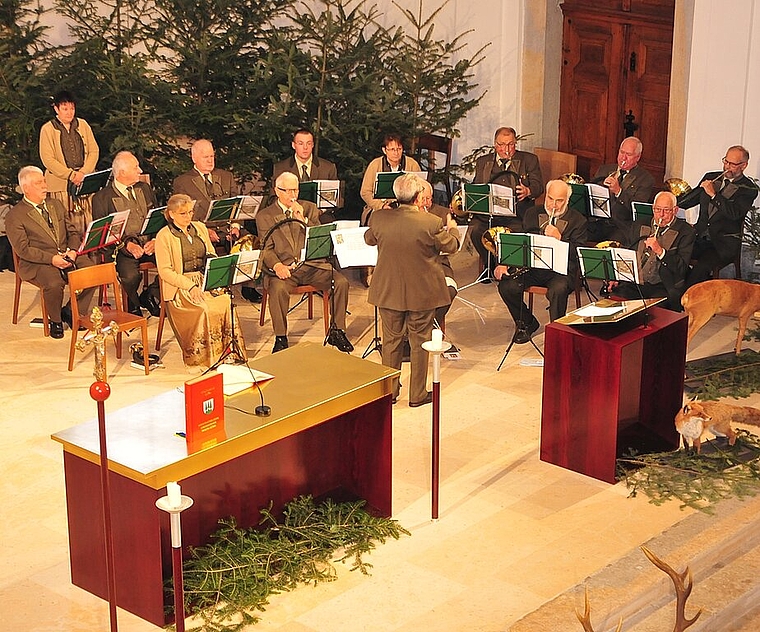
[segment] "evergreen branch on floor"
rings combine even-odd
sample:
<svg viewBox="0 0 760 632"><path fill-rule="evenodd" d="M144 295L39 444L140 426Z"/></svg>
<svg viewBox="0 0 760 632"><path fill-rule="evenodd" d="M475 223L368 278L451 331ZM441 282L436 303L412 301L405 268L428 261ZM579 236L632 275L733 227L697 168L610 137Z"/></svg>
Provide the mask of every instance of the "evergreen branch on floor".
<svg viewBox="0 0 760 632"><path fill-rule="evenodd" d="M299 584L316 584L337 579L334 563L352 561L351 569L367 575L371 565L362 558L376 547L376 542L411 534L394 520L372 516L363 509L364 502L336 503L329 499L316 506L311 496L302 496L287 504L280 520L273 514L271 506L261 510L262 518L257 528L239 529L233 518L219 521L221 526L209 545L191 549L191 558L184 563L185 600L187 612L198 619L202 625L191 629L201 632L234 632L257 622L259 618L255 613L264 611L270 595L294 589Z"/></svg>
<svg viewBox="0 0 760 632"><path fill-rule="evenodd" d="M712 400L728 396L736 398L746 397L760 390L760 354L751 350L744 350L738 356L732 353L688 362L686 366L687 373L686 388L703 400Z"/></svg>
<svg viewBox="0 0 760 632"><path fill-rule="evenodd" d="M710 514L714 512L714 504L723 499L733 497L744 498L754 496L760 492L760 438L744 429L737 429L737 440L734 446L717 447L716 442L712 442L715 449L708 454L698 454L690 450L639 455L634 454L618 459L618 477L625 480L631 498L640 492L645 494L653 504L660 505L672 499L677 499L683 508L690 507ZM748 452L754 456L750 459L745 458Z"/></svg>

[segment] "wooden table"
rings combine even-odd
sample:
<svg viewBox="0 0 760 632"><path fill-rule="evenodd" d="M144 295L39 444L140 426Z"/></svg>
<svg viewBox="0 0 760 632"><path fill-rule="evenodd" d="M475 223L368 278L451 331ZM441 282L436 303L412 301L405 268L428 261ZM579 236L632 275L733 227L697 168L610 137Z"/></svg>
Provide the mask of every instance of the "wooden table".
<svg viewBox="0 0 760 632"><path fill-rule="evenodd" d="M687 319L685 315L655 307L647 310L647 324L643 326L643 313L612 324L566 325L554 322L546 327L541 426L540 459L610 483L615 483L616 458L632 448L640 453L671 450L678 447L678 435L674 425L674 417L682 402L686 349Z"/></svg>
<svg viewBox="0 0 760 632"><path fill-rule="evenodd" d="M185 440L175 434L184 429L184 394L177 389L117 411L107 411L108 448L114 540L117 605L159 626L165 625L163 581L171 576L171 550L168 515L154 507L168 481L181 481L183 494L193 497L194 505L182 514L183 547L206 544L221 518L233 516L241 528L258 524L261 509L273 501L275 511L299 495L363 498L372 512L385 516L391 516L391 414L392 380L398 371L312 343L301 343L292 348L250 363L255 368L276 376L261 387L272 416L264 418L251 414L260 401L258 392L249 390L226 399L225 416L226 441L189 455ZM96 419L52 435L63 444L72 582L103 599L107 596L97 423Z"/></svg>

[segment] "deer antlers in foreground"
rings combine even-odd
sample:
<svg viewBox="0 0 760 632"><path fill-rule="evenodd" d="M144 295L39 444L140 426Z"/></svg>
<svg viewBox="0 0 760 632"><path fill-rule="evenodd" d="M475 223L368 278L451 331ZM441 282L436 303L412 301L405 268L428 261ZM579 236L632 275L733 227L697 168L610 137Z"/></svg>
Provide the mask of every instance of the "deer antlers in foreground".
<svg viewBox="0 0 760 632"><path fill-rule="evenodd" d="M648 559L658 568L667 574L673 582L676 593L676 619L673 632L682 632L695 623L702 612L701 608L693 618L687 619L685 615L685 608L686 602L692 591L693 585L690 571L688 567L680 574L643 545L642 550ZM590 608L588 591L586 587L585 596L585 611L582 616L576 609L576 615L585 632L594 632L590 619ZM615 632L622 632L622 617Z"/></svg>

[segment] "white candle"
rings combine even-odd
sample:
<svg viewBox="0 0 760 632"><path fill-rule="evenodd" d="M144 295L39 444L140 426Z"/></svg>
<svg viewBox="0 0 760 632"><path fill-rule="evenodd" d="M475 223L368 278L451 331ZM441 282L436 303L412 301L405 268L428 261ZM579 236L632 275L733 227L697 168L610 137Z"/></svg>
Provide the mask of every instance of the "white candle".
<svg viewBox="0 0 760 632"><path fill-rule="evenodd" d="M433 346L437 349L442 348L443 338L443 334L442 330L438 329L432 329L432 340Z"/></svg>
<svg viewBox="0 0 760 632"><path fill-rule="evenodd" d="M180 485L175 482L168 482L166 486L169 505L174 508L179 508L182 502L181 499L181 492Z"/></svg>

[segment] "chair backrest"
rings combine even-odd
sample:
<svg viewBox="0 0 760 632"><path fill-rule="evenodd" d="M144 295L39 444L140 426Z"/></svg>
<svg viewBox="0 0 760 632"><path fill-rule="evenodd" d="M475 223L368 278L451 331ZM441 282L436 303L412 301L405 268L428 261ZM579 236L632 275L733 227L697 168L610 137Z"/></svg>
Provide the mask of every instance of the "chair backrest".
<svg viewBox="0 0 760 632"><path fill-rule="evenodd" d="M118 279L115 264L115 262L101 264L83 267L68 273L68 283L71 296L72 311L79 315L76 295L77 291L89 288L101 286L111 286L117 312L122 310L122 302L121 289Z"/></svg>
<svg viewBox="0 0 760 632"><path fill-rule="evenodd" d="M429 134L424 134L417 137L413 143L414 151L418 156L421 150L427 151L427 159L429 170L435 170L435 152L445 154L445 162L444 169L448 172L451 162L453 139L439 135Z"/></svg>
<svg viewBox="0 0 760 632"><path fill-rule="evenodd" d="M533 151L538 158L544 182L558 178L563 175L569 173L575 173L577 166L577 157L576 155L549 149L541 148L534 148Z"/></svg>

